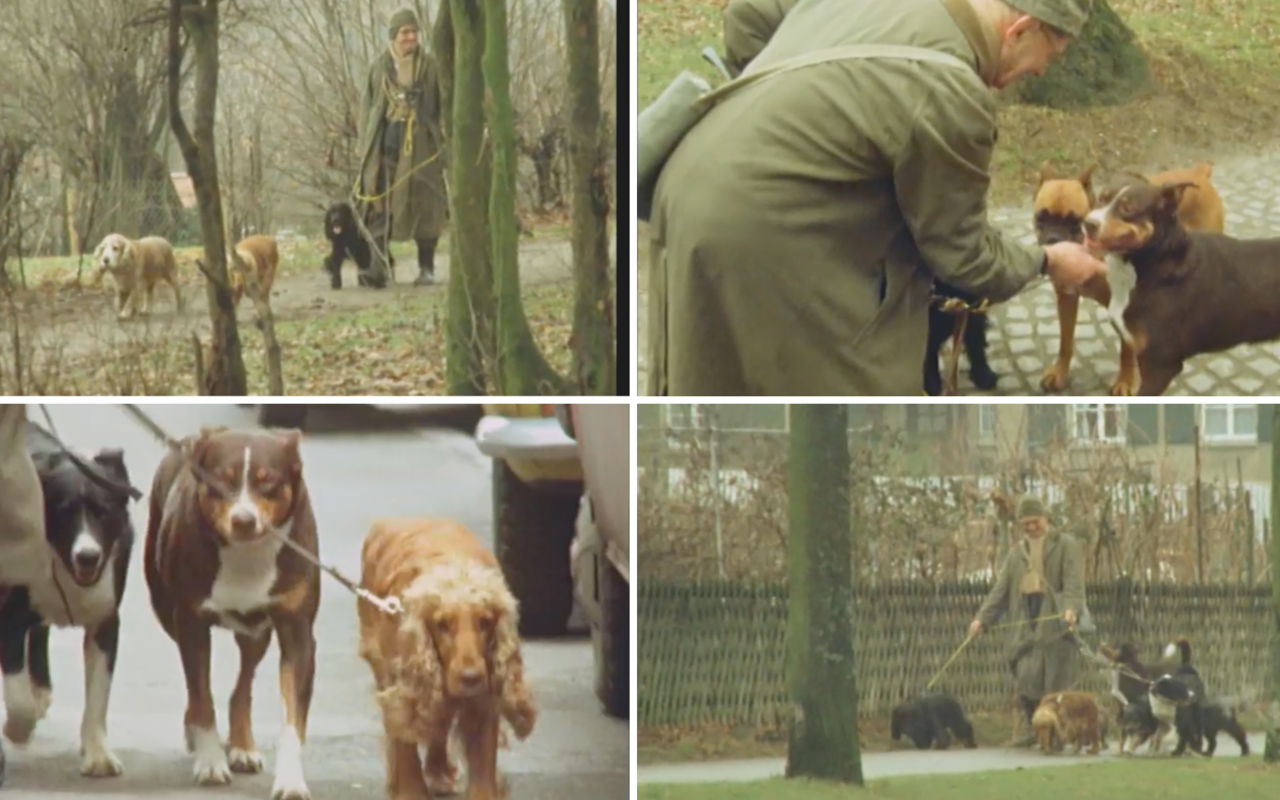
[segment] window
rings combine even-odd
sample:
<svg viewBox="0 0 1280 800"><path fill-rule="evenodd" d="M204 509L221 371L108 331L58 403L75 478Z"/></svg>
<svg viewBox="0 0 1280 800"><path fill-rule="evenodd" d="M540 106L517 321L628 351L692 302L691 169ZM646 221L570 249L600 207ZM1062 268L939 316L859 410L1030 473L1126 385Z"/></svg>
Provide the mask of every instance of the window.
<svg viewBox="0 0 1280 800"><path fill-rule="evenodd" d="M671 404L666 406L668 426L672 428L703 428L705 415L701 406L696 404Z"/></svg>
<svg viewBox="0 0 1280 800"><path fill-rule="evenodd" d="M997 424L997 406L990 404L980 404L978 407L978 434L980 439L987 440L994 439L996 434Z"/></svg>
<svg viewBox="0 0 1280 800"><path fill-rule="evenodd" d="M1201 406L1201 426L1204 440L1222 442L1231 441L1252 443L1257 441L1258 425L1257 405L1245 404L1206 404Z"/></svg>
<svg viewBox="0 0 1280 800"><path fill-rule="evenodd" d="M1125 443L1125 414L1123 406L1115 404L1074 404L1073 410L1072 439L1077 442L1110 443Z"/></svg>
<svg viewBox="0 0 1280 800"><path fill-rule="evenodd" d="M950 407L945 405L932 404L912 406L916 420L915 430L919 434L926 435L947 433L950 428Z"/></svg>

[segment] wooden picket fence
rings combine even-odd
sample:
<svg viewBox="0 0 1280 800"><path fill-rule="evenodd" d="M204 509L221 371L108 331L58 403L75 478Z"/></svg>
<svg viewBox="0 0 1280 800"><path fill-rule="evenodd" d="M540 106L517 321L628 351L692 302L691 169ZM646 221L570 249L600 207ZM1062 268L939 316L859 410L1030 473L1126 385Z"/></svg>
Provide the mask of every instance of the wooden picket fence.
<svg viewBox="0 0 1280 800"><path fill-rule="evenodd" d="M774 726L790 716L784 673L787 596L785 584L735 581L670 581L655 579L638 583L638 724L642 727L693 726L712 724ZM1155 654L1170 640L1183 634L1192 641L1195 662L1211 693L1235 694L1247 700L1261 699L1270 688L1270 653L1273 646L1271 598L1268 586L1143 584L1122 580L1087 585L1087 598L1099 632L1088 643L1137 641L1145 654ZM860 587L855 596L855 650L860 716L882 717L901 696L921 691L964 639L966 629L990 586L984 582L926 583L905 581ZM998 630L971 643L945 672L934 687L955 693L970 711L999 711L1009 707L1012 682L1003 654L1005 639ZM1077 688L1102 692L1108 687L1102 673L1089 669Z"/></svg>

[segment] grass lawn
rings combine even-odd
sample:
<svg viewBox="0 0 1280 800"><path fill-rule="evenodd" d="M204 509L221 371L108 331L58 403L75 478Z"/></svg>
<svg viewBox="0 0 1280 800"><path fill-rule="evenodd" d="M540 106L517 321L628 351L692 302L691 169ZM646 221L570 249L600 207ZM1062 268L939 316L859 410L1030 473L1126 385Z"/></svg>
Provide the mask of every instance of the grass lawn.
<svg viewBox="0 0 1280 800"><path fill-rule="evenodd" d="M762 782L639 786L638 800L837 800L872 797L881 800L995 800L1051 797L1060 800L1117 800L1140 797L1155 800L1202 800L1215 797L1249 800L1275 797L1280 786L1280 769L1253 758L1242 762L1234 759L1171 762L1166 759L1136 759L1067 767L1053 767L930 776L914 776L872 781L862 788L815 781L774 779Z"/></svg>
<svg viewBox="0 0 1280 800"><path fill-rule="evenodd" d="M1279 129L1280 94L1273 89L1280 81L1280 3L1260 0L1112 0L1112 6L1128 23L1150 59L1156 90L1121 106L1069 113L1036 107L1004 104L999 115L1000 136L992 162L992 196L998 203L1026 202L1040 163L1051 159L1064 171L1076 172L1090 162L1111 169L1129 166L1156 169L1184 165L1200 159L1220 159L1236 151L1273 144ZM708 44L723 52L722 8L726 0L640 0L638 9L637 87L639 108L649 104L682 69L694 71L718 85L722 80L698 54Z"/></svg>

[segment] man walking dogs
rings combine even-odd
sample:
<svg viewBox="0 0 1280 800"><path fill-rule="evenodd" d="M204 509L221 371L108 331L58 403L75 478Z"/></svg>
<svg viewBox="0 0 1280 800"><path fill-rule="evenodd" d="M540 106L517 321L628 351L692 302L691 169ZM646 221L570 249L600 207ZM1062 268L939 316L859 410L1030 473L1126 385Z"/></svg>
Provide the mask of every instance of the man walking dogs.
<svg viewBox="0 0 1280 800"><path fill-rule="evenodd" d="M1072 634L1085 607L1083 556L1078 539L1051 528L1044 505L1037 497L1025 496L1018 502L1016 515L1024 536L1008 553L993 586L968 629L971 636L978 636L1007 613L1011 653L1026 653L1014 663L1017 695L1027 722L1026 734L1014 740L1014 746L1030 746L1033 742L1030 721L1041 696L1049 692L1069 689L1076 681L1079 669L1079 651Z"/></svg>
<svg viewBox="0 0 1280 800"><path fill-rule="evenodd" d="M420 42L419 22L413 9L400 9L389 20L390 47L371 62L366 83L358 151L363 157L360 178L361 193L370 210L368 229L376 245L371 280L374 286L387 285L389 243L412 239L416 243L419 269L413 285L424 286L434 283L434 253L448 216L444 179L444 137L441 122L442 112L436 61Z"/></svg>
<svg viewBox="0 0 1280 800"><path fill-rule="evenodd" d="M726 10L725 37L730 67L758 71L797 57L829 55L828 60L773 74L731 93L707 112L674 149L657 182L651 211L650 395L920 395L929 306L934 278L995 301L1008 300L1041 275L1073 289L1106 269L1078 243L1027 247L989 227L986 217L989 167L996 138L996 104L992 91L1043 70L1080 33L1093 0L732 0Z"/></svg>

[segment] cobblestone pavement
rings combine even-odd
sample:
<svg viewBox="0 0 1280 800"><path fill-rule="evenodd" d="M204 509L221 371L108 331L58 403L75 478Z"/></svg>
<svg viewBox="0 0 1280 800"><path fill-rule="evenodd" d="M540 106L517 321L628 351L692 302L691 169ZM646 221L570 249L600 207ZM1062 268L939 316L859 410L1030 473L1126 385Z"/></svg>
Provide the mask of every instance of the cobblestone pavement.
<svg viewBox="0 0 1280 800"><path fill-rule="evenodd" d="M967 396L1046 396L1038 384L1043 372L1055 359L1060 341L1055 295L1049 282L1038 282L1011 301L992 309L988 351L989 362L1001 378L995 391L979 392L967 378L967 359L961 358L960 393ZM1213 180L1224 201L1227 234L1244 238L1280 236L1280 153L1215 161ZM1280 395L1280 342L1262 345L1244 345L1220 354L1207 354L1188 361L1182 373L1165 394L1189 396ZM1082 299L1075 334L1075 352L1064 396L1106 395L1119 369L1119 339L1101 305ZM991 211L993 225L1029 243L1034 243L1030 204ZM639 300L639 384L643 392L646 370L646 297L642 279ZM640 264L641 271L648 269L647 256Z"/></svg>

